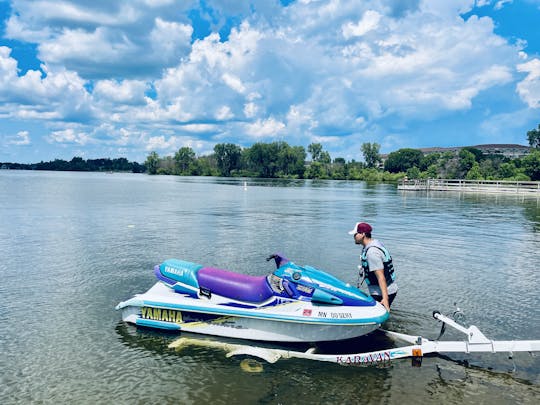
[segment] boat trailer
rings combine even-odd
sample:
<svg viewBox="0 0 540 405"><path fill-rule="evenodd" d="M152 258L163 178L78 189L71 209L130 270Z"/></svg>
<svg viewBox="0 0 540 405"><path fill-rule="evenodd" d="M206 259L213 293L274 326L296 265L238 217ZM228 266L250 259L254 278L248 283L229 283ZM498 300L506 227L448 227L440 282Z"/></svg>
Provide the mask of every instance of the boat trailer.
<svg viewBox="0 0 540 405"><path fill-rule="evenodd" d="M315 348L311 348L304 352L289 350L269 348L207 340L182 337L172 342L168 347L179 350L186 346L203 346L223 349L227 352L225 357L231 357L237 355L245 355L259 358L273 364L280 359L296 358L330 362L345 365L368 365L389 362L396 359L407 358L412 358L414 366L419 366L424 355L434 353L492 353L507 352L512 356L513 352L540 352L540 340L517 340L501 341L488 339L476 326L472 325L467 328L459 324L452 319L435 310L433 317L437 320L442 322L441 332L436 341L417 336L384 330L382 331L393 340L409 343L410 345L371 352L348 354L320 354L315 352ZM447 325L466 335L466 339L459 341L444 341L438 340L444 332Z"/></svg>

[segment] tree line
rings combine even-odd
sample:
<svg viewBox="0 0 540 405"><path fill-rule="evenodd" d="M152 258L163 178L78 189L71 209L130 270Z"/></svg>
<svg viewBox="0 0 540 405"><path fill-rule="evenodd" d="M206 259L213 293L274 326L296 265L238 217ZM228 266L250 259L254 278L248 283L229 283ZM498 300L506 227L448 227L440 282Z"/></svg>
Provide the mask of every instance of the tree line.
<svg viewBox="0 0 540 405"><path fill-rule="evenodd" d="M353 180L393 182L406 177L410 179L439 178L490 180L512 180L517 181L540 180L540 123L537 128L527 132L527 138L532 151L524 157L512 159L499 154L484 154L481 150L471 147L465 147L456 152L431 153L424 155L419 149L403 148L389 154L383 162L380 152L380 145L376 143L364 143L361 147L364 162L348 161L341 157L332 159L321 143L311 143L306 150L303 146L291 146L286 142L256 143L246 149L231 143L218 143L209 155L199 156L189 147L182 147L172 156L161 157L154 151L149 154L144 164L129 161L125 158L109 159L91 159L85 160L80 157L74 157L71 161L57 160L32 164L0 163L1 168L37 170L94 171L116 171L140 173L174 175L240 177Z"/></svg>
<svg viewBox="0 0 540 405"><path fill-rule="evenodd" d="M146 160L145 165L149 174L189 175L237 177L280 178L301 179L340 179L382 181L398 181L400 173L385 172L373 167L368 167L364 162L348 161L339 157L332 160L329 154L320 143L311 143L307 149L302 146L292 146L283 141L269 143L256 143L246 149L231 143L224 143L215 145L213 153L209 155L197 157L192 149L188 147L182 147L172 156L161 157L155 152L150 153ZM310 153L310 160L306 161Z"/></svg>
<svg viewBox="0 0 540 405"><path fill-rule="evenodd" d="M124 158L118 158L112 159L108 158L94 159L90 159L86 160L80 157L74 157L69 161L58 159L46 162L42 161L38 163L27 164L19 163L0 162L0 167L7 169L30 170L72 171L113 172L125 172L142 173L146 171L145 166L137 162L131 162Z"/></svg>
<svg viewBox="0 0 540 405"><path fill-rule="evenodd" d="M540 124L537 128L527 132L527 137L532 150L527 156L512 159L499 154L486 154L474 147L465 147L456 152L448 152L425 154L417 149L403 148L389 154L384 162L380 153L380 145L376 143L365 143L360 147L365 162L347 161L339 156L333 160L320 143L311 143L306 150L303 146L290 146L287 142L257 143L246 149L231 143L216 144L211 155L197 157L191 147L182 147L173 156L161 157L155 152L150 153L145 163L148 174L190 175L203 176L282 178L327 179L376 181L396 181L405 177L412 179L431 178L442 178L484 180L510 180L519 181L540 180ZM309 153L311 160L306 162Z"/></svg>

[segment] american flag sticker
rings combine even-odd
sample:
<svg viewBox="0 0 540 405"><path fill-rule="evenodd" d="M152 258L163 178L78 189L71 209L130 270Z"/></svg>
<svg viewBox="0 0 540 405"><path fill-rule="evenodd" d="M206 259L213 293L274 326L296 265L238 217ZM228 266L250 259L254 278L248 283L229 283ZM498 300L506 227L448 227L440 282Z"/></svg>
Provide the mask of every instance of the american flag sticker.
<svg viewBox="0 0 540 405"><path fill-rule="evenodd" d="M303 316L311 316L312 314L312 310L310 309L304 309L303 312Z"/></svg>

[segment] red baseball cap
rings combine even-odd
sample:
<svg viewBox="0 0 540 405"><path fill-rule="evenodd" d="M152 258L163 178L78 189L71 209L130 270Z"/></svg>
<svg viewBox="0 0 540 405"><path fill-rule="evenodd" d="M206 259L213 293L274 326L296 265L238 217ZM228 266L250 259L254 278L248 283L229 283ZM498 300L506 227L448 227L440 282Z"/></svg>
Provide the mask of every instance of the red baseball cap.
<svg viewBox="0 0 540 405"><path fill-rule="evenodd" d="M348 234L353 235L357 233L365 233L372 232L372 228L368 223L362 222L357 222L354 227L353 230L349 231Z"/></svg>

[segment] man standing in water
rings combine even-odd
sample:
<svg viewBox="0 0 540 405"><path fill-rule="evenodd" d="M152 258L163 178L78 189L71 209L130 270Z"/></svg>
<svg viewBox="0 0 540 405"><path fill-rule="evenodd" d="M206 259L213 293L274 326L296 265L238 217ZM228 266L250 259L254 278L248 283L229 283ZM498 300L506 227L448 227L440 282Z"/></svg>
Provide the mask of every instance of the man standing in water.
<svg viewBox="0 0 540 405"><path fill-rule="evenodd" d="M370 295L376 300L380 302L390 311L390 307L397 293L398 288L396 283L392 259L388 251L379 240L373 239L371 234L372 228L369 224L362 222L358 222L349 234L354 236L355 243L363 246L361 257L361 263L363 272L363 276L367 283Z"/></svg>

